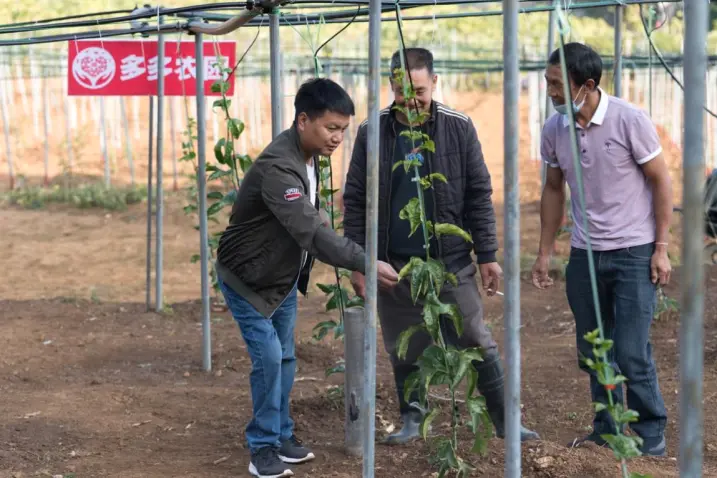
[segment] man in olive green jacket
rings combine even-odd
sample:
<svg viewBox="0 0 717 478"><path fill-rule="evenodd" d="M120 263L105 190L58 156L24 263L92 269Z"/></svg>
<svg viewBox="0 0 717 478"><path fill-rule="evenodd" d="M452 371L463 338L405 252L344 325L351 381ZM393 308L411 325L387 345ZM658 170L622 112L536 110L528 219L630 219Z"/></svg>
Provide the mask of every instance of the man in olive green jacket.
<svg viewBox="0 0 717 478"><path fill-rule="evenodd" d="M245 431L252 456L249 471L259 478L292 476L289 465L311 460L315 456L295 437L289 411L289 396L293 385L295 369L294 338L297 290L305 295L314 258L331 265L365 273L365 254L360 245L335 233L320 216L318 196L319 180L317 156L330 156L340 144L351 117L355 114L352 100L339 85L328 79L313 79L303 84L295 96L295 119L293 125L281 134L262 152L243 179L231 216L230 223L219 241L217 268L221 290L246 342L252 362L251 383L253 416ZM380 287L393 287L398 281L397 273L389 264L378 262L378 278Z"/></svg>

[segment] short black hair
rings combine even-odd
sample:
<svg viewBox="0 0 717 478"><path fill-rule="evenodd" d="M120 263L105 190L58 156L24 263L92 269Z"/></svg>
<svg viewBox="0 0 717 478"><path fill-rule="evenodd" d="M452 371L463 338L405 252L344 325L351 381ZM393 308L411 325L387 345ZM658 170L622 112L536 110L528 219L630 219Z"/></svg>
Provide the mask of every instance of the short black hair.
<svg viewBox="0 0 717 478"><path fill-rule="evenodd" d="M405 48L406 68L410 71L426 68L430 74L434 74L433 55L428 49L417 47ZM393 55L391 59L390 69L392 77L394 71L401 68L401 58L402 52L399 48Z"/></svg>
<svg viewBox="0 0 717 478"><path fill-rule="evenodd" d="M345 116L355 116L355 107L351 98L345 90L335 82L327 78L314 78L304 82L299 89L295 96L294 104L295 108L295 120L303 112L312 120L322 115L328 111Z"/></svg>
<svg viewBox="0 0 717 478"><path fill-rule="evenodd" d="M595 81L597 87L600 83L603 65L600 55L590 47L581 43L576 42L572 42L564 45L565 60L568 74L570 79L574 82L576 86L582 86L591 78ZM549 65L560 65L560 53L558 48L550 54L548 61Z"/></svg>

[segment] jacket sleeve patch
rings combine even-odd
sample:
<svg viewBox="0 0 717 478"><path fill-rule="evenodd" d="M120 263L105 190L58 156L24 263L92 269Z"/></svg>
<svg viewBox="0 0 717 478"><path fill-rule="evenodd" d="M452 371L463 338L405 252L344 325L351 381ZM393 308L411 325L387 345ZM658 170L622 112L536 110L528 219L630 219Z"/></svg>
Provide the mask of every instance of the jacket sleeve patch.
<svg viewBox="0 0 717 478"><path fill-rule="evenodd" d="M289 202L291 202L301 198L303 194L302 193L299 188L293 187L285 190L284 195L284 199Z"/></svg>

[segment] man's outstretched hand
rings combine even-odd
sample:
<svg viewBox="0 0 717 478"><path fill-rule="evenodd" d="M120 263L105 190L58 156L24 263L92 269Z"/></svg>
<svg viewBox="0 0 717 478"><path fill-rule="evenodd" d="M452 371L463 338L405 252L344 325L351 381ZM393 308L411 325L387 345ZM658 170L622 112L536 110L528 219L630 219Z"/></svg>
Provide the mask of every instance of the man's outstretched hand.
<svg viewBox="0 0 717 478"><path fill-rule="evenodd" d="M390 264L382 261L377 261L378 282L378 286L384 289L388 289L394 287L398 282L398 274ZM356 271L351 274L351 283L356 294L365 300L365 276L359 272Z"/></svg>

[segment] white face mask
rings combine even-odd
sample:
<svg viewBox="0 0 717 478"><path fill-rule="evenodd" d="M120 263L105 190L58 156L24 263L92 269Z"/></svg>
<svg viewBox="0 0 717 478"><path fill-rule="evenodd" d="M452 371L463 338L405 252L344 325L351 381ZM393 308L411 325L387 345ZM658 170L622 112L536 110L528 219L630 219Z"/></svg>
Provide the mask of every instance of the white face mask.
<svg viewBox="0 0 717 478"><path fill-rule="evenodd" d="M572 101L573 115L577 114L585 104L587 93L583 99L580 103L576 104L574 100ZM568 115L567 110L567 104L557 105L554 104L554 108L556 112L562 115L566 116ZM584 84L580 89L576 97L577 98L583 90Z"/></svg>

